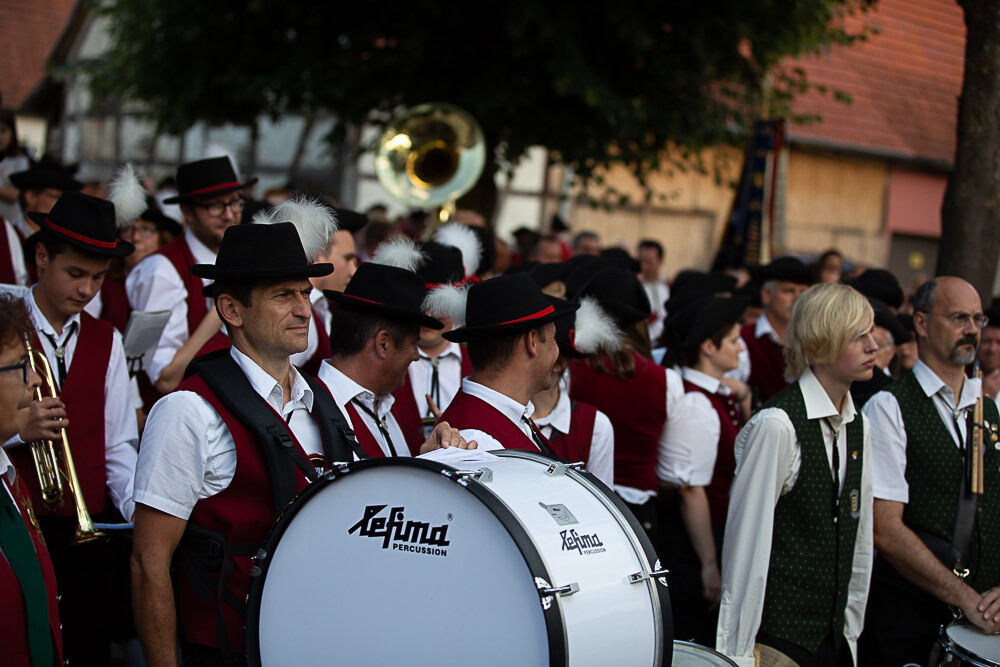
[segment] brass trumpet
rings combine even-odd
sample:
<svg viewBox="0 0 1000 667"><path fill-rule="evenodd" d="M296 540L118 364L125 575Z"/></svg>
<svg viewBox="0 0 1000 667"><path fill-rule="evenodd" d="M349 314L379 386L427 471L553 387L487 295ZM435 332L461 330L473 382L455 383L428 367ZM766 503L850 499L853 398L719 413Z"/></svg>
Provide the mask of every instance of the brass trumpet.
<svg viewBox="0 0 1000 667"><path fill-rule="evenodd" d="M60 430L60 441L42 440L29 443L41 492L42 500L47 507L52 508L64 505L67 499L74 504L77 522L74 539L75 544L90 542L104 536L95 527L86 505L76 472L65 428ZM28 362L32 370L38 374L49 397L57 397L58 394L50 365L42 350L34 351L29 337L24 337ZM35 400L39 401L44 398L42 386L35 388Z"/></svg>

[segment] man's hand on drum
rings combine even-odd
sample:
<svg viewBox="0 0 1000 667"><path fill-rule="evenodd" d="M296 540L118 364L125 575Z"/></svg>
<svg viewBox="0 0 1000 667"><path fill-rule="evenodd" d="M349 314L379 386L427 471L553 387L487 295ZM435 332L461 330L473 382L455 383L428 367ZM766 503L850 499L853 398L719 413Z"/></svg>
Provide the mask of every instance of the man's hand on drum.
<svg viewBox="0 0 1000 667"><path fill-rule="evenodd" d="M461 435L458 429L454 429L446 422L440 422L435 427L420 449L421 454L441 448L454 447L464 449L477 449L477 444L475 440L467 442Z"/></svg>
<svg viewBox="0 0 1000 667"><path fill-rule="evenodd" d="M977 606L978 614L975 614L976 618L970 619L979 627L989 634L1000 634L1000 586L988 590L983 594Z"/></svg>

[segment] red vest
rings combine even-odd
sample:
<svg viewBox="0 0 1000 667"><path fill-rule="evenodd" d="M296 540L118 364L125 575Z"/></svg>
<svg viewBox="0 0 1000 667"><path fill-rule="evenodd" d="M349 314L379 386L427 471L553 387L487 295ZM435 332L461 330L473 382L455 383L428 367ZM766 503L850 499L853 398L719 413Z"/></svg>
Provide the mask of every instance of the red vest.
<svg viewBox="0 0 1000 667"><path fill-rule="evenodd" d="M318 375L321 363L330 356L330 339L324 323L313 308L312 313L312 320L315 325L317 334L317 347L312 357L301 366L302 369L314 377Z"/></svg>
<svg viewBox="0 0 1000 667"><path fill-rule="evenodd" d="M782 350L782 346L774 342L769 335L764 335L759 338L754 337L755 325L748 325L741 330L741 336L746 346L751 365L750 375L748 381L750 386L758 388L760 401L765 402L789 384L784 378L785 367Z"/></svg>
<svg viewBox="0 0 1000 667"><path fill-rule="evenodd" d="M223 420L235 444L237 464L233 479L227 488L215 495L197 502L189 519L190 523L222 534L231 543L260 544L276 520L271 491L271 482L264 458L260 455L255 438L225 407L204 381L198 375L192 375L181 383L177 390L193 391L206 400ZM214 598L203 604L191 584L180 572L177 576L177 607L184 640L208 646L219 646L216 632L216 618L219 602ZM222 613L232 649L240 654L244 651L244 619L229 605L222 603ZM234 557L235 568L227 587L241 600L247 596L252 560L248 557ZM297 493L308 485L305 476L297 472ZM302 456L308 458L289 428L289 435Z"/></svg>
<svg viewBox="0 0 1000 667"><path fill-rule="evenodd" d="M82 312L76 350L64 384L59 393L66 406L67 416L70 423L67 432L76 471L88 510L92 514L99 514L107 509L105 458L106 445L105 432L105 380L111 352L114 329L110 324ZM74 514L71 503L67 502L54 509L48 509L42 502L37 476L25 474L23 478L33 505L40 516L70 516ZM10 449L11 457L18 469L24 471L34 470L29 446L25 445ZM34 343L36 351L42 349L36 334ZM111 397L116 400L131 399L128 397ZM58 372L53 364L53 374Z"/></svg>
<svg viewBox="0 0 1000 667"><path fill-rule="evenodd" d="M100 297L102 305L100 319L109 322L123 335L131 313L126 291L124 278L116 279L106 275L100 293Z"/></svg>
<svg viewBox="0 0 1000 667"><path fill-rule="evenodd" d="M425 439L422 432L423 422L417 406L415 391L410 380L409 373L406 373L403 385L393 392L394 400L392 412L403 433L412 455L419 456L419 450ZM460 346L461 354L461 376L465 377L471 374L472 368L464 346ZM448 406L437 406L443 410Z"/></svg>
<svg viewBox="0 0 1000 667"><path fill-rule="evenodd" d="M564 460L571 462L588 462L592 444L594 427L597 410L594 406L584 402L571 401L571 420L568 434L564 434L553 431L553 435L549 441L555 453Z"/></svg>
<svg viewBox="0 0 1000 667"><path fill-rule="evenodd" d="M17 578L6 559L0 556L0 598L3 602L3 621L0 625L0 656L6 667L30 667L31 663L27 636L24 598ZM41 532L28 518L30 504L25 487L21 484L21 480L30 477L29 470L19 467L12 491L37 553L46 589L48 601L49 624L55 647L56 664L62 665L62 641L57 600L57 586L53 567ZM8 493L4 488L0 488L0 493ZM0 482L0 486L7 487L6 482Z"/></svg>
<svg viewBox="0 0 1000 667"><path fill-rule="evenodd" d="M479 398L460 390L439 420L446 422L454 429L475 429L485 432L502 444L505 449L540 451L533 440L523 433L516 424L493 406Z"/></svg>
<svg viewBox="0 0 1000 667"><path fill-rule="evenodd" d="M361 418L353 403L349 402L346 406L356 438L358 442L370 458L386 458L386 454ZM402 443L392 443L396 447L402 447Z"/></svg>
<svg viewBox="0 0 1000 667"><path fill-rule="evenodd" d="M712 525L721 528L725 527L729 498L729 491L735 472L734 442L742 424L741 414L734 396L730 395L726 396L716 393L711 393L699 386L684 380L685 392L697 391L705 395L718 415L720 431L715 464L711 481L706 490L709 503Z"/></svg>
<svg viewBox="0 0 1000 667"><path fill-rule="evenodd" d="M607 415L613 425L615 438L614 477L615 484L651 491L658 489L655 468L660 437L666 420L666 380L665 369L632 350L635 371L633 376L625 380L598 371L577 360L571 364L570 394L572 399L590 403Z"/></svg>
<svg viewBox="0 0 1000 667"><path fill-rule="evenodd" d="M11 250L8 237L6 230L7 222L3 217L0 217L0 283L13 285L18 283L11 255Z"/></svg>

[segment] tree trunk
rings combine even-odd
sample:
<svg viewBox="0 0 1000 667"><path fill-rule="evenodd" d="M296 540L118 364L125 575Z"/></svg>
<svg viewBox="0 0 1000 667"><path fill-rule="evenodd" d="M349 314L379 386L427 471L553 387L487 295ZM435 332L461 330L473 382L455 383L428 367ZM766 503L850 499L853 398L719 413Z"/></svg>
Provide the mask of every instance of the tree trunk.
<svg viewBox="0 0 1000 667"><path fill-rule="evenodd" d="M991 299L1000 245L1000 4L994 0L960 0L967 30L963 86L959 103L955 164L948 183L942 207L942 234L936 274L960 276L977 287L986 307Z"/></svg>

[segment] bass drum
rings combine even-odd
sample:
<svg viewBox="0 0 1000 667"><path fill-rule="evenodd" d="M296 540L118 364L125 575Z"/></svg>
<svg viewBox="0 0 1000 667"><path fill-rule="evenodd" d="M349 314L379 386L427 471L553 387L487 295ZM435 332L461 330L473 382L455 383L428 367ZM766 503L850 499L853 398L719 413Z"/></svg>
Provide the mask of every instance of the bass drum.
<svg viewBox="0 0 1000 667"><path fill-rule="evenodd" d="M976 627L966 623L954 623L941 628L939 643L943 651L942 660L937 664L941 665L971 667L1000 667L1000 636L985 634Z"/></svg>
<svg viewBox="0 0 1000 667"><path fill-rule="evenodd" d="M248 598L247 653L251 664L274 665L534 665L670 665L672 625L666 582L644 530L614 493L577 464L564 464L532 452L498 451L495 458L450 466L412 457L358 461L331 472L304 490L282 515L255 560Z"/></svg>
<svg viewBox="0 0 1000 667"><path fill-rule="evenodd" d="M681 641L673 641L673 667L737 667L736 663L724 655L710 648L689 642Z"/></svg>

